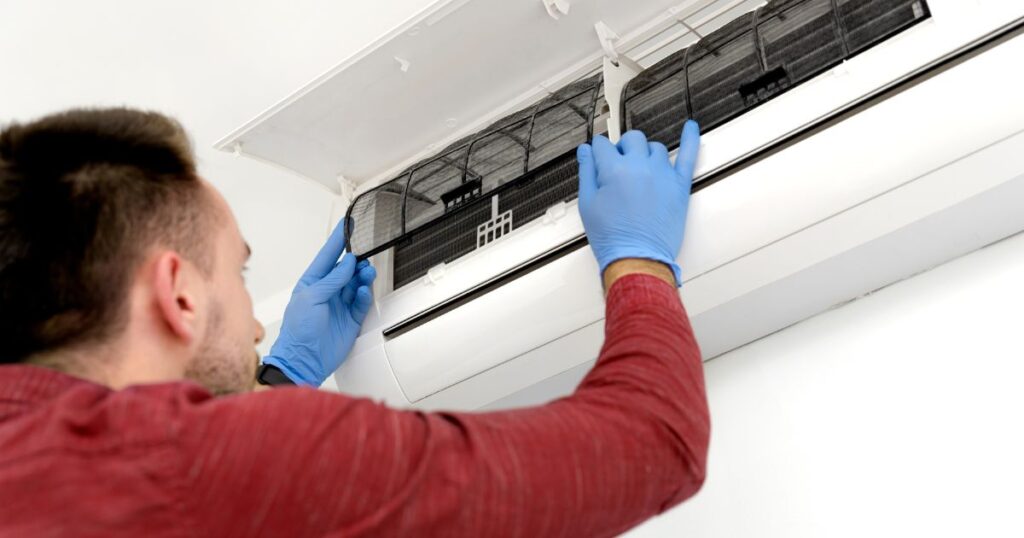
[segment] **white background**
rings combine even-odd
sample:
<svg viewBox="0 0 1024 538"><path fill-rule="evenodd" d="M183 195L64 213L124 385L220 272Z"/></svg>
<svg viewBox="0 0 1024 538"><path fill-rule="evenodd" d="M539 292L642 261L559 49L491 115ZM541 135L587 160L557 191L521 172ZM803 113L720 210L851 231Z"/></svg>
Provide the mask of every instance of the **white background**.
<svg viewBox="0 0 1024 538"><path fill-rule="evenodd" d="M699 496L635 530L632 536L741 537L1024 536L1024 347L1021 337L1024 320L1024 233L823 314L706 363L706 372L712 417L712 439L707 481Z"/></svg>
<svg viewBox="0 0 1024 538"><path fill-rule="evenodd" d="M155 109L177 117L191 133L200 161L200 172L226 195L254 252L248 279L255 304L291 288L326 236L332 200L326 191L306 179L260 163L213 150L214 142L399 24L427 4L427 0L374 0L370 2L336 2L311 0L267 1L205 1L143 2L127 0L0 0L0 123L27 120L71 106L124 105Z"/></svg>

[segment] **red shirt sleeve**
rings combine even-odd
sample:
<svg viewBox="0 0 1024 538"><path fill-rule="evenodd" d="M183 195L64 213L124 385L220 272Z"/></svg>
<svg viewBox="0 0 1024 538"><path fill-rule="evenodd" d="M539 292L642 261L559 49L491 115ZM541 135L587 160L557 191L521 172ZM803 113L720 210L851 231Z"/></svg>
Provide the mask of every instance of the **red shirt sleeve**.
<svg viewBox="0 0 1024 538"><path fill-rule="evenodd" d="M241 534L304 535L334 533L346 535L583 536L615 535L695 494L703 482L709 433L709 420L699 350L675 288L651 276L633 275L618 280L607 298L606 340L596 365L573 395L540 407L504 412L478 413L424 413L391 409L368 400L298 388L285 388L193 404L184 401L178 435L187 460L186 509L213 535Z"/></svg>

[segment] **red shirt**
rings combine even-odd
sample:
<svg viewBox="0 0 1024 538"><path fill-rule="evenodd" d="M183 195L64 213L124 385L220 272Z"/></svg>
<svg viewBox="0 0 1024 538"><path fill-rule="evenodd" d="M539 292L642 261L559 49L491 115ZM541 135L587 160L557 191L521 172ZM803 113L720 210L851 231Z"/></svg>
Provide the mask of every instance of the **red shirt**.
<svg viewBox="0 0 1024 538"><path fill-rule="evenodd" d="M606 536L621 532L693 495L702 485L710 426L699 351L675 289L652 276L634 275L618 280L607 298L606 339L597 364L573 395L540 407L491 413L429 413L395 410L371 401L304 388L283 388L216 399L199 386L184 382L132 387L117 391L54 371L25 365L0 366L0 536L357 536Z"/></svg>

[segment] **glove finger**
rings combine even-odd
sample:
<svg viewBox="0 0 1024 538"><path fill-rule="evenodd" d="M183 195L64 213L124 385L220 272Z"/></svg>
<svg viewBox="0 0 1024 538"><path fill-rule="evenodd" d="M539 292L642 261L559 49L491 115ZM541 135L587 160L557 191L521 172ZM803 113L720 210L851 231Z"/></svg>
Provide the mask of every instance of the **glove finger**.
<svg viewBox="0 0 1024 538"><path fill-rule="evenodd" d="M346 245L346 228L345 224L348 219L343 218L334 229L323 246L305 272L302 277L302 281L309 284L319 280L332 271L343 252Z"/></svg>
<svg viewBox="0 0 1024 538"><path fill-rule="evenodd" d="M364 267L359 268L357 273L358 279L362 285L371 285L375 280L377 276L377 272L375 268L371 265L368 264Z"/></svg>
<svg viewBox="0 0 1024 538"><path fill-rule="evenodd" d="M351 305L355 295L356 289L361 286L371 286L377 275L376 270L365 260L358 265L354 276L344 287L341 292L340 299L344 305Z"/></svg>
<svg viewBox="0 0 1024 538"><path fill-rule="evenodd" d="M591 146L594 159L596 184L599 187L603 186L601 183L601 175L600 173L602 169L609 169L621 156L617 147L613 144L604 136L599 135L594 137Z"/></svg>
<svg viewBox="0 0 1024 538"><path fill-rule="evenodd" d="M360 286L355 293L355 298L352 305L352 316L354 321L358 324L362 324L368 313L373 301L372 293L369 287L365 286Z"/></svg>
<svg viewBox="0 0 1024 538"><path fill-rule="evenodd" d="M692 120L688 120L685 124L681 137L680 148L677 155L675 167L677 172L689 181L692 179L700 147L700 132L698 124Z"/></svg>
<svg viewBox="0 0 1024 538"><path fill-rule="evenodd" d="M342 290L340 297L342 304L347 306L352 304L355 297L356 290L358 287L358 279L352 279Z"/></svg>
<svg viewBox="0 0 1024 538"><path fill-rule="evenodd" d="M658 142L650 142L649 145L651 159L657 162L663 162L670 165L669 157L669 153L666 146Z"/></svg>
<svg viewBox="0 0 1024 538"><path fill-rule="evenodd" d="M325 302L333 296L337 294L351 281L354 274L356 263L355 256L351 254L346 254L334 267L328 274L318 281L311 285L310 291L317 304Z"/></svg>
<svg viewBox="0 0 1024 538"><path fill-rule="evenodd" d="M624 134L619 141L618 146L622 151L622 155L633 156L638 155L644 157L649 156L650 150L646 136L641 131L633 130Z"/></svg>
<svg viewBox="0 0 1024 538"><path fill-rule="evenodd" d="M598 188L596 166L594 160L593 150L591 146L587 144L583 144L578 147L577 153L577 157L579 165L579 191L578 196L580 204L588 205L592 199Z"/></svg>

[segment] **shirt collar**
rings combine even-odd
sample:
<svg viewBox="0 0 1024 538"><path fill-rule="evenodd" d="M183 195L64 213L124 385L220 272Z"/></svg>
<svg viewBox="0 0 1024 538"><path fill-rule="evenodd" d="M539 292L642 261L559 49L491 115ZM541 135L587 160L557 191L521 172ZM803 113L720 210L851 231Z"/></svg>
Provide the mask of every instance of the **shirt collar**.
<svg viewBox="0 0 1024 538"><path fill-rule="evenodd" d="M64 393L71 388L82 384L95 385L94 383L62 373L52 369L30 365L17 364L0 366L0 418L27 406L51 400Z"/></svg>

